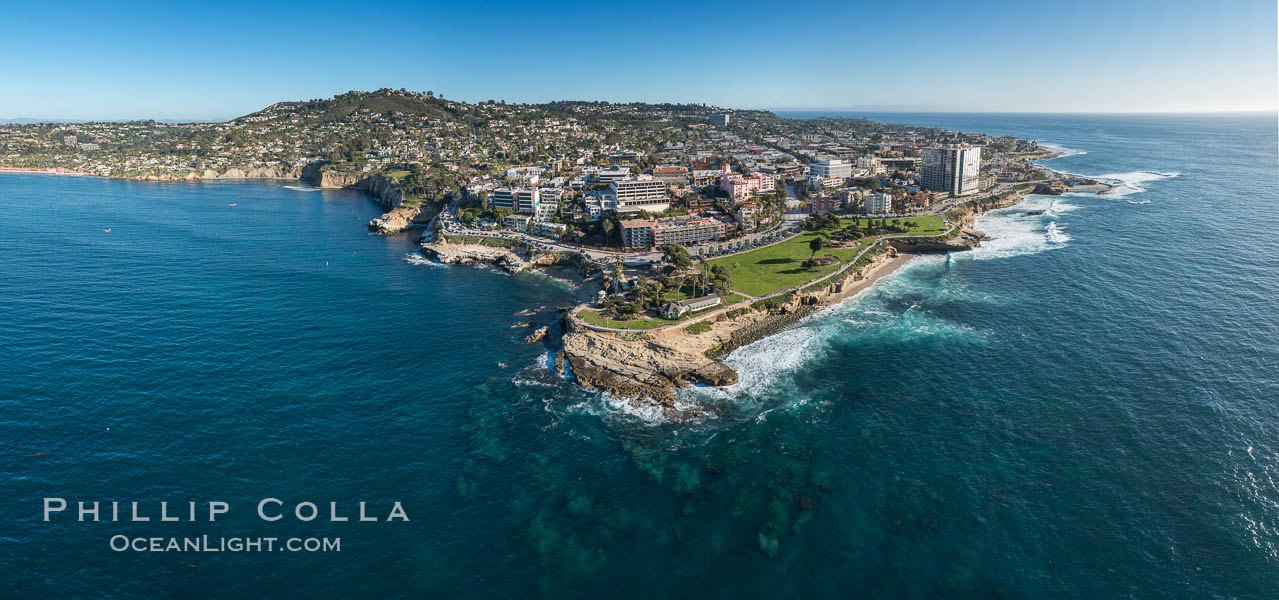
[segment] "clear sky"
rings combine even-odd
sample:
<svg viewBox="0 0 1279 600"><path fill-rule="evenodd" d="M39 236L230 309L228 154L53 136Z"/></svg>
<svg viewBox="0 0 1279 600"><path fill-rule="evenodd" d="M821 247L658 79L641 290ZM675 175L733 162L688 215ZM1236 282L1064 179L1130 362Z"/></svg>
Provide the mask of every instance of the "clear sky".
<svg viewBox="0 0 1279 600"><path fill-rule="evenodd" d="M991 2L944 0L852 2L504 2L338 2L315 0L306 3L230 2L117 3L112 2L6 2L1 39L0 118L177 119L232 118L278 101L326 97L352 89L402 88L441 93L450 99L537 102L557 99L698 102L739 108L1029 112L1123 112L1275 110L1279 96L1276 0L1241 0L1228 2L1092 0Z"/></svg>

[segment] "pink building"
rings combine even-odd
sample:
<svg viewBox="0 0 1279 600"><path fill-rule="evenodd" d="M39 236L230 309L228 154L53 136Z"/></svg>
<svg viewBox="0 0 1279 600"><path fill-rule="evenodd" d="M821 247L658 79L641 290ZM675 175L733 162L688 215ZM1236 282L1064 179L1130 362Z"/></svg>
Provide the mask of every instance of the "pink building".
<svg viewBox="0 0 1279 600"><path fill-rule="evenodd" d="M729 194L735 200L740 200L748 197L754 193L775 190L775 180L773 176L753 171L748 177L726 171L725 175L721 179L720 188Z"/></svg>

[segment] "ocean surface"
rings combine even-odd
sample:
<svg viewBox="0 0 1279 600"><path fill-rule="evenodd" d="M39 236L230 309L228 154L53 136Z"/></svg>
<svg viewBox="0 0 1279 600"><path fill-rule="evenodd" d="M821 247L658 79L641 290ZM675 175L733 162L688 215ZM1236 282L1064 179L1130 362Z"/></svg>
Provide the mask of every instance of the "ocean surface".
<svg viewBox="0 0 1279 600"><path fill-rule="evenodd" d="M995 239L972 253L917 258L867 292L729 356L742 382L726 389L690 388L682 399L714 403L719 416L691 424L666 423L601 394L580 389L548 369L547 348L523 343L519 321L549 322L575 292L559 278L436 265L416 256L411 237L372 237L364 226L379 210L361 193L310 191L273 182L172 184L29 175L0 177L0 598L302 597L621 598L1074 597L1279 598L1279 156L1275 115L1175 116L858 114L877 119L1028 137L1066 150L1049 167L1124 183L1117 195L1036 196L978 221ZM341 537L341 552L152 553L110 550L113 535ZM360 500L381 518L400 500L410 522L259 521L253 507L267 496L354 513ZM144 503L152 522L75 522L73 511L41 521L44 497ZM215 521L159 523L154 518L161 502L228 501L232 511Z"/></svg>

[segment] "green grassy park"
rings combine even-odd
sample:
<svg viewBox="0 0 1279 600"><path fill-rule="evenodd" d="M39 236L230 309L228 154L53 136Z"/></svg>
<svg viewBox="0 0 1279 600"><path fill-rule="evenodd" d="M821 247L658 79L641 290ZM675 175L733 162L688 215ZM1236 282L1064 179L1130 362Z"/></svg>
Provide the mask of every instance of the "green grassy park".
<svg viewBox="0 0 1279 600"><path fill-rule="evenodd" d="M812 255L809 244L813 238L823 234L828 237L835 233L834 228L820 232L808 232L781 243L740 254L713 259L712 264L723 266L730 270L734 290L758 297L785 289L801 286L838 270L872 242L866 238L847 248L823 248L816 256L833 256L839 259L838 263L823 265L811 270L803 268L801 264ZM899 219L914 224L909 230L908 235L930 236L939 235L946 231L946 226L940 216L929 215ZM865 227L869 219L842 219L841 224L846 227L857 221L859 226Z"/></svg>

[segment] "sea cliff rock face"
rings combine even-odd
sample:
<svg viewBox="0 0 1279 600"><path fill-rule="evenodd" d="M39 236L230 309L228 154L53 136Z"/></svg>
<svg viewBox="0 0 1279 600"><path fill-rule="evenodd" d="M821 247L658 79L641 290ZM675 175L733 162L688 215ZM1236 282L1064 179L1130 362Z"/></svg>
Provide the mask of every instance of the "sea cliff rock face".
<svg viewBox="0 0 1279 600"><path fill-rule="evenodd" d="M401 206L403 202L403 195L395 186L395 182L390 178L380 175L369 175L368 173L331 170L323 163L312 163L302 170L300 177L302 181L321 188L330 188L353 189L363 191L378 199L382 210L390 211Z"/></svg>
<svg viewBox="0 0 1279 600"><path fill-rule="evenodd" d="M244 169L233 167L220 171L209 169L198 171L191 171L184 174L167 173L146 175L137 178L149 181L182 181L217 180L272 179L299 179L301 175L300 169L277 166Z"/></svg>
<svg viewBox="0 0 1279 600"><path fill-rule="evenodd" d="M684 420L705 414L698 410L682 409L675 404L674 391L691 383L719 386L737 383L737 373L726 365L698 351L698 347L715 343L714 338L705 338L705 343L697 336L682 336L678 338L647 340L624 340L613 334L582 329L563 336L563 353L578 381L586 385L603 390L636 404L659 407L667 419ZM694 343L669 343L678 340Z"/></svg>
<svg viewBox="0 0 1279 600"><path fill-rule="evenodd" d="M1055 181L1050 183L1037 183L1034 187L1032 193L1043 195L1060 195L1067 191L1068 186L1063 182Z"/></svg>
<svg viewBox="0 0 1279 600"><path fill-rule="evenodd" d="M423 226L431 222L439 211L433 205L418 205L416 206L403 206L389 210L382 215L371 220L368 224L369 229L377 234L384 235L399 233L415 227Z"/></svg>

